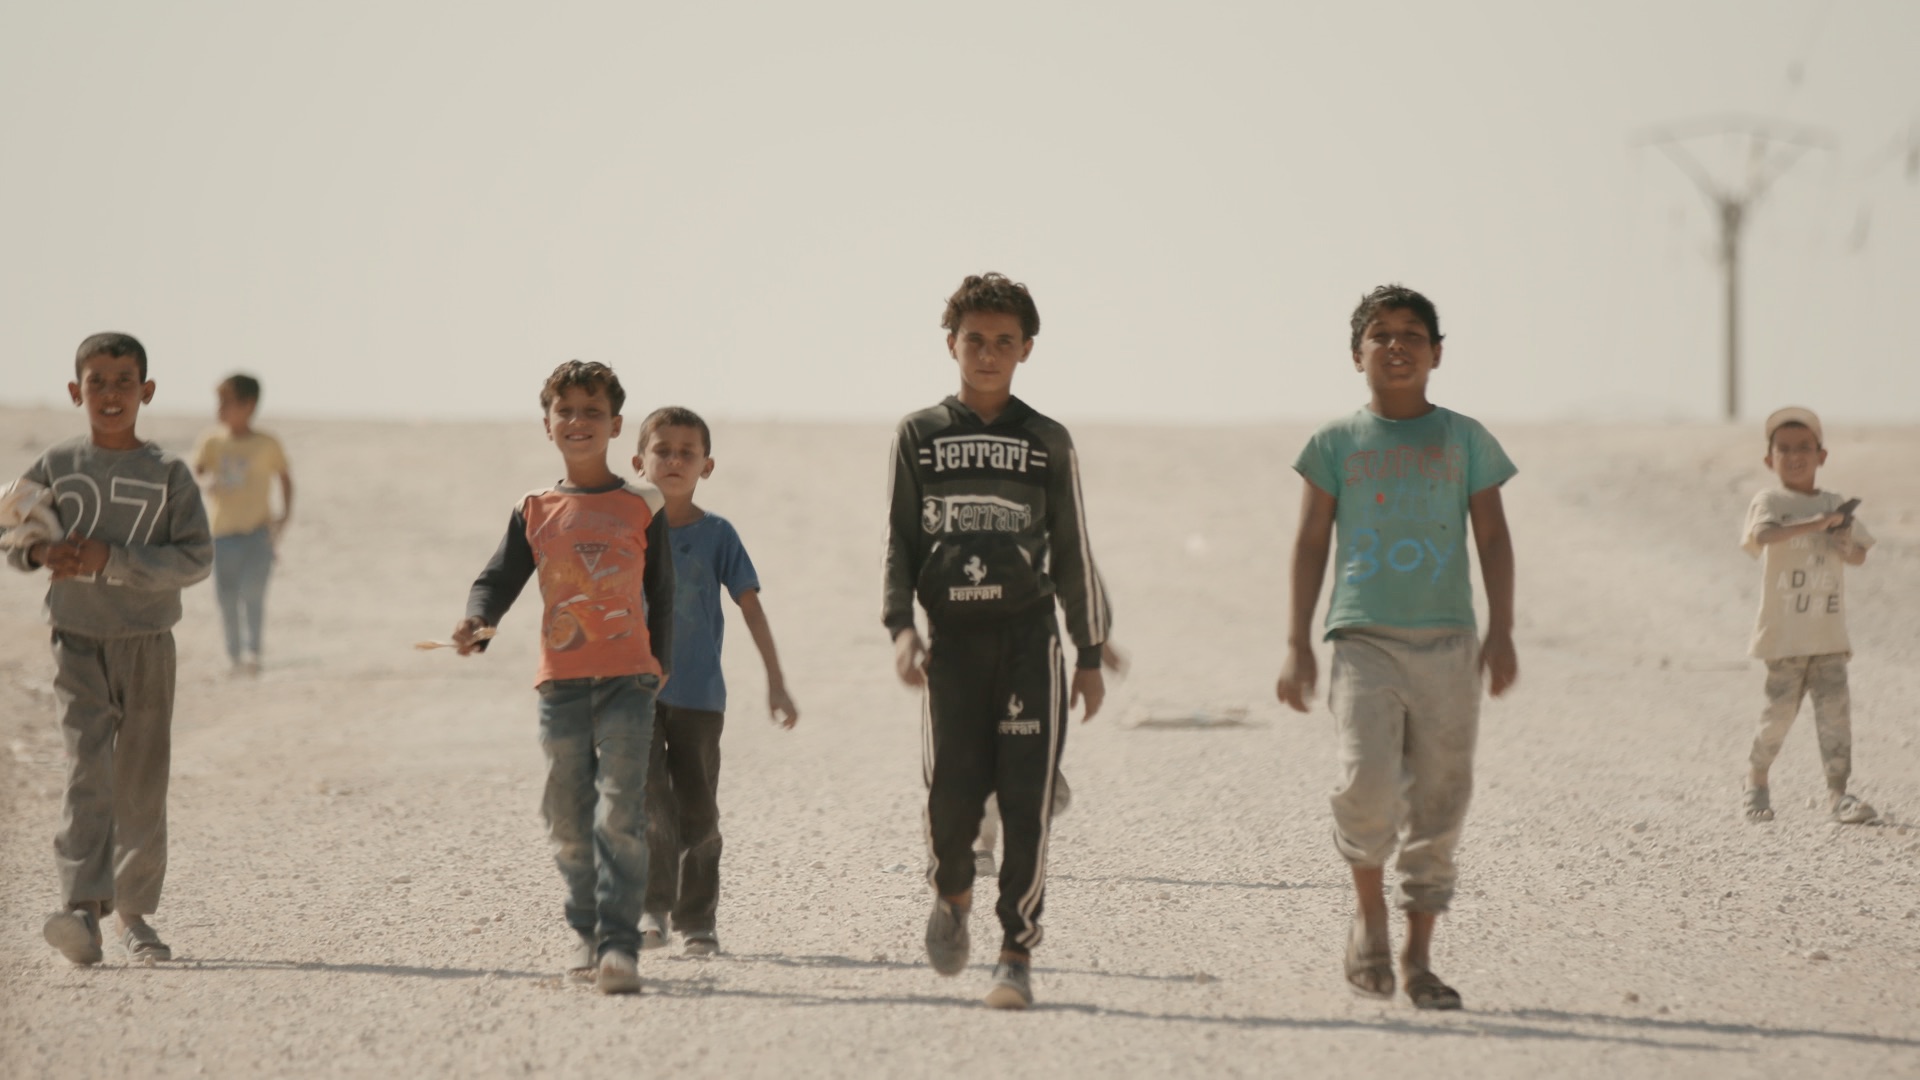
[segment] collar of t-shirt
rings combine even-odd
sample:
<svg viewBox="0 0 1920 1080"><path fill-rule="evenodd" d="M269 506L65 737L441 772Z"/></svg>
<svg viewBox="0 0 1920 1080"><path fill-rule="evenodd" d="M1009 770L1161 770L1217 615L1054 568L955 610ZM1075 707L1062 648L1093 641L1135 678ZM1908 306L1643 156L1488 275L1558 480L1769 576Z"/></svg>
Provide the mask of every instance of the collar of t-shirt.
<svg viewBox="0 0 1920 1080"><path fill-rule="evenodd" d="M592 488L569 485L563 480L556 482L553 489L562 494L570 494L593 495L607 493L626 487L626 481L617 480L611 484Z"/></svg>

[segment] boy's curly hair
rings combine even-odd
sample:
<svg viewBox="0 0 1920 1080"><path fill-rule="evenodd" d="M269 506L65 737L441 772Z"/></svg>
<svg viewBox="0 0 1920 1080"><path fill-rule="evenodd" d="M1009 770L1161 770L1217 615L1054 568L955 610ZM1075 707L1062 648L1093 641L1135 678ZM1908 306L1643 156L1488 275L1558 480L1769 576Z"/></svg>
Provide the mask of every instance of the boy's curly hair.
<svg viewBox="0 0 1920 1080"><path fill-rule="evenodd" d="M1040 318L1035 304L1026 285L1012 281L1002 274L989 272L982 275L968 275L947 302L941 325L950 334L957 332L964 315L970 312L994 312L1014 315L1020 320L1024 339L1036 337L1040 329Z"/></svg>
<svg viewBox="0 0 1920 1080"><path fill-rule="evenodd" d="M1381 311L1393 309L1410 311L1425 324L1433 345L1439 345L1443 339L1435 306L1426 296L1401 284L1395 283L1377 287L1362 297L1351 316L1350 351L1357 353L1365 329Z"/></svg>
<svg viewBox="0 0 1920 1080"><path fill-rule="evenodd" d="M600 363L571 360L558 365L547 378L541 390L540 402L543 413L549 410L553 402L568 389L578 388L591 393L604 393L610 403L613 416L620 416L626 396L617 376L610 367Z"/></svg>

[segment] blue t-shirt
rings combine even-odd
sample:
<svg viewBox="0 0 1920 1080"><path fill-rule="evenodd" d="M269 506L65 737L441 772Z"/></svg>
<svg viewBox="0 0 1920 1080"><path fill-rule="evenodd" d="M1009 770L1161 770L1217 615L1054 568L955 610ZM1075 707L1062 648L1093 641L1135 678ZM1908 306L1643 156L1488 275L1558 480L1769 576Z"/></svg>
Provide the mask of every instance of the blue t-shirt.
<svg viewBox="0 0 1920 1080"><path fill-rule="evenodd" d="M1346 627L1373 625L1408 628L1476 627L1469 564L1469 496L1506 482L1518 472L1496 439L1479 422L1439 406L1418 419L1386 420L1366 408L1322 426L1311 438L1293 466L1307 481L1336 498L1336 538L1335 583L1326 623L1327 635Z"/></svg>
<svg viewBox="0 0 1920 1080"><path fill-rule="evenodd" d="M673 673L658 700L680 708L725 712L726 689L720 661L724 631L720 591L723 585L736 602L744 591L760 589L757 573L734 527L725 519L710 512L697 521L669 529L675 579Z"/></svg>

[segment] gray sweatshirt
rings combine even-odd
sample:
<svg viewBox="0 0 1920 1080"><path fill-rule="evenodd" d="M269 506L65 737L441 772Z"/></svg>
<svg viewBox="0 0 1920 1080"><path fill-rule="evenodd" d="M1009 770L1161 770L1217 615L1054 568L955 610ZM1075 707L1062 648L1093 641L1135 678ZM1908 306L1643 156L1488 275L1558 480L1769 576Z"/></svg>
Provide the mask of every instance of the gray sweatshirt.
<svg viewBox="0 0 1920 1080"><path fill-rule="evenodd" d="M211 569L213 547L207 514L191 470L182 460L149 443L132 450L104 450L84 435L50 447L24 476L53 490L63 531L107 543L112 551L102 574L51 583L46 602L47 620L57 629L95 638L127 637L170 630L181 618L180 589L206 579ZM8 563L20 570L33 570L23 549L9 552Z"/></svg>

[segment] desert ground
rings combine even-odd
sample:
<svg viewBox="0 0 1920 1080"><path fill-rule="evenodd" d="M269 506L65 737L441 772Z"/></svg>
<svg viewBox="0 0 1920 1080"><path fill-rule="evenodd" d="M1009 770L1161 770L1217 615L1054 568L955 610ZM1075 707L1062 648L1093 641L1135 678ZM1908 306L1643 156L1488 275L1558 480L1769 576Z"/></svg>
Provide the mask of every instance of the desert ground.
<svg viewBox="0 0 1920 1080"><path fill-rule="evenodd" d="M486 657L414 652L412 641L447 635L518 494L557 475L535 415L520 423L273 422L295 466L299 499L269 600L266 670L256 681L228 677L210 583L190 590L180 627L168 890L155 921L178 959L139 967L110 944L106 964L77 970L41 942L40 921L59 901L51 854L63 775L38 577L0 574L0 1074L20 1077L314 1075L1318 1075L1746 1077L1920 1076L1920 533L1920 430L1832 428L1826 486L1858 495L1880 545L1851 579L1856 789L1883 813L1879 826L1837 827L1809 803L1823 791L1809 715L1801 717L1774 772L1775 823L1750 825L1738 811L1746 750L1761 699L1761 670L1744 656L1760 575L1736 543L1747 499L1766 482L1757 426L1493 425L1522 469L1506 493L1519 559L1520 685L1485 711L1458 898L1436 941L1436 968L1464 993L1466 1011L1434 1015L1350 995L1339 974L1350 892L1328 831L1335 742L1324 704L1302 717L1274 702L1303 425L1211 429L1076 424L1093 540L1133 669L1095 720L1072 730L1065 759L1076 802L1056 826L1035 1009L1010 1015L980 1008L997 932L981 905L971 970L943 980L925 964L917 699L894 681L877 600L888 426L721 422L702 504L733 519L755 559L802 722L790 733L766 722L760 664L736 616L725 662L733 698L725 737L722 956L643 955L641 996L609 999L562 978L569 939L536 805L543 767L535 736L533 611L515 610ZM17 476L44 445L85 429L75 412L0 410L0 476ZM143 433L184 454L201 421L151 414Z"/></svg>

